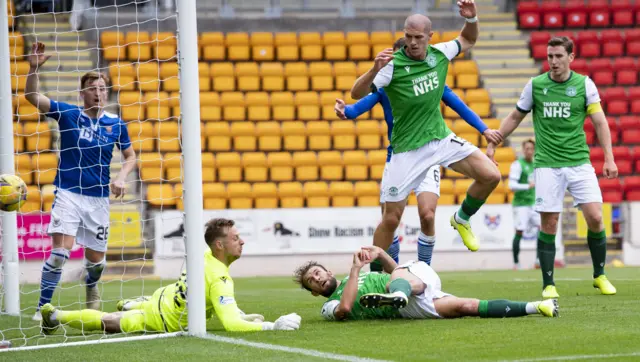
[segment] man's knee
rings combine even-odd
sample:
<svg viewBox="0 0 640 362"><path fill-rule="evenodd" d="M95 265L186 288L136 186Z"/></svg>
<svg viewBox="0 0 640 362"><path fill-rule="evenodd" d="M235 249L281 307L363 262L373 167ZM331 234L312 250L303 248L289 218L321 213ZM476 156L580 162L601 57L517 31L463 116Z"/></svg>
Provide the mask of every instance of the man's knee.
<svg viewBox="0 0 640 362"><path fill-rule="evenodd" d="M501 180L501 176L500 172L496 166L492 164L491 167L488 167L484 174L482 178L482 180L477 180L481 182L492 186L495 187L499 184Z"/></svg>
<svg viewBox="0 0 640 362"><path fill-rule="evenodd" d="M595 231L597 232L601 231L602 227L602 213L600 212L593 212L589 215L585 214L585 217L588 227L591 231Z"/></svg>
<svg viewBox="0 0 640 362"><path fill-rule="evenodd" d="M386 203L384 213L382 219L381 225L388 228L392 228L394 231L398 227L402 214L404 208L398 203Z"/></svg>
<svg viewBox="0 0 640 362"><path fill-rule="evenodd" d="M557 230L559 215L558 213L544 213L542 214L541 223L541 227L542 231L548 234L555 234Z"/></svg>
<svg viewBox="0 0 640 362"><path fill-rule="evenodd" d="M421 207L420 210L420 217L421 225L424 227L429 227L434 225L435 219L435 208L430 205L426 205L425 207Z"/></svg>
<svg viewBox="0 0 640 362"><path fill-rule="evenodd" d="M477 299L463 298L459 298L457 309L458 313L462 316L474 316L478 314L478 310L479 302Z"/></svg>

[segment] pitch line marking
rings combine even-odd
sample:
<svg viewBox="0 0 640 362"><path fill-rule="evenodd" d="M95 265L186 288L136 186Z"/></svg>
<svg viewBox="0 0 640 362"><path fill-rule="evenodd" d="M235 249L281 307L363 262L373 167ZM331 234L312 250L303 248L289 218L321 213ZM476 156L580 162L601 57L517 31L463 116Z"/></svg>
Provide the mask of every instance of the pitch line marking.
<svg viewBox="0 0 640 362"><path fill-rule="evenodd" d="M635 352L615 354L603 354L585 355L563 356L552 357L532 358L528 359L508 360L511 362L527 362L550 361L568 361L572 360L593 359L602 359L624 357L629 357L640 356L640 350L639 352Z"/></svg>

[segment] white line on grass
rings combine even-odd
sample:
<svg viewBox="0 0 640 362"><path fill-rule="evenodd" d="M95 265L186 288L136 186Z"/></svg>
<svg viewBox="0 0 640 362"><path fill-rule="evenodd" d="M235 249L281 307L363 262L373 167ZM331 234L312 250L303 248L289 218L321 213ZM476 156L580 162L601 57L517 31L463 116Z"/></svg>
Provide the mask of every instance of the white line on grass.
<svg viewBox="0 0 640 362"><path fill-rule="evenodd" d="M279 345L258 342L254 342L242 339L226 337L210 334L206 334L203 338L219 342L251 347L261 349L272 350L295 354L299 354L314 357L334 360L356 362L389 362L391 361L380 360L354 356L330 353L315 350L291 347Z"/></svg>
<svg viewBox="0 0 640 362"><path fill-rule="evenodd" d="M566 361L570 360L593 359L602 359L624 357L629 357L640 356L640 352L630 352L632 353L609 354L580 355L568 356L547 357L526 359L510 360L512 362L526 362L549 361Z"/></svg>

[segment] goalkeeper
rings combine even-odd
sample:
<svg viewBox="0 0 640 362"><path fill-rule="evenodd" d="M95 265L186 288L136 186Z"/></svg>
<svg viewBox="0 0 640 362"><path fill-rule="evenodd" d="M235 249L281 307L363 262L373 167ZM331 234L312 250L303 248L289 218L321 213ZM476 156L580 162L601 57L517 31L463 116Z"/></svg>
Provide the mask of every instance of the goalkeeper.
<svg viewBox="0 0 640 362"><path fill-rule="evenodd" d="M183 273L180 279L174 284L156 290L151 297L136 301L122 301L118 303L122 312L106 313L89 309L77 311L60 311L48 303L41 308L42 316L42 331L46 334L53 334L61 323L83 331L103 331L107 333L160 332L175 332L185 330L187 326L187 282L186 273ZM232 262L240 258L244 244L232 220L219 218L211 220L206 224L205 240L209 248L205 253L205 275L206 319L211 318L214 310L226 331L242 332L268 330L296 330L300 328L301 317L294 313L280 317L274 322L265 322L263 316L256 314L245 315L238 307L235 300L233 281L229 274L229 267Z"/></svg>
<svg viewBox="0 0 640 362"><path fill-rule="evenodd" d="M467 298L459 298L442 292L440 279L436 272L424 262L409 262L400 266L380 248L375 246L367 246L354 254L352 267L348 276L340 282L336 279L332 273L316 262L309 262L297 269L295 273L295 281L315 296L321 295L329 299L323 305L321 313L326 320L338 320L389 319L393 318L422 319L457 318L468 316L479 316L485 318L519 317L531 314L541 314L547 317L556 317L558 313L557 300L553 299L536 302L517 302L506 300L482 300ZM362 267L376 259L380 260L387 274L371 272L361 272Z"/></svg>

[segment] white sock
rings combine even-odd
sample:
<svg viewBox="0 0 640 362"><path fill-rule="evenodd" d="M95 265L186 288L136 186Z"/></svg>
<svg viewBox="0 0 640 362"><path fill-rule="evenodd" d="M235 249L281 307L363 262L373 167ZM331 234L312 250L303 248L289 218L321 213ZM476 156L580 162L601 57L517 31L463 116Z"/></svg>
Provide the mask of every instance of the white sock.
<svg viewBox="0 0 640 362"><path fill-rule="evenodd" d="M408 297L404 292L400 291L395 291L397 292L393 292L392 295L395 295L400 296L404 298L408 298Z"/></svg>
<svg viewBox="0 0 640 362"><path fill-rule="evenodd" d="M461 224L465 224L465 225L469 223L470 222L459 217L457 211L454 215L454 219L457 223Z"/></svg>
<svg viewBox="0 0 640 362"><path fill-rule="evenodd" d="M52 321L56 321L57 319L57 317L58 311L56 310L51 314L50 319Z"/></svg>
<svg viewBox="0 0 640 362"><path fill-rule="evenodd" d="M528 302L525 309L527 314L537 314L539 313L537 308L540 303L541 302Z"/></svg>

